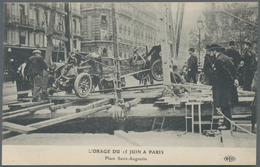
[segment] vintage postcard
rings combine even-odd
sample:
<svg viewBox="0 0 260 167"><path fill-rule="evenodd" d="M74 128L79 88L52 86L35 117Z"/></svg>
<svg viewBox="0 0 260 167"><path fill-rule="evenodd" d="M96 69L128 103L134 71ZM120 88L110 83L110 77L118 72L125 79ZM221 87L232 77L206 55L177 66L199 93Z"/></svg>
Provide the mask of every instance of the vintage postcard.
<svg viewBox="0 0 260 167"><path fill-rule="evenodd" d="M257 129L257 102L256 98L257 86L258 42L258 2L87 2L3 2L3 57L2 134L2 165L9 165L252 165L256 165Z"/></svg>

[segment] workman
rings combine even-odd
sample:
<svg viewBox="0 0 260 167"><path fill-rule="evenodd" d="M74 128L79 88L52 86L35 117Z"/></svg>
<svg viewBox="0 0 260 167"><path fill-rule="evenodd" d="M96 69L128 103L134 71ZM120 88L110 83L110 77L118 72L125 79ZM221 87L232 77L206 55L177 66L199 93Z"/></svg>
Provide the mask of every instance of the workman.
<svg viewBox="0 0 260 167"><path fill-rule="evenodd" d="M193 83L197 83L197 79L196 77L198 72L197 59L196 55L195 54L195 49L193 48L191 48L187 51L189 51L190 56L188 60L187 61L187 68L188 72L187 77L187 82L191 82L191 78Z"/></svg>
<svg viewBox="0 0 260 167"><path fill-rule="evenodd" d="M231 108L233 105L238 103L238 99L237 88L235 88L239 86L238 77L237 71L231 59L227 56L220 52L222 47L216 44L212 44L210 50L214 52L213 53L216 58L216 60L213 67L213 84L212 88L213 94L213 102L215 107L220 108L222 112L227 118L231 120L232 118L231 112ZM224 119L223 126L220 126L219 129L231 129L231 124L225 117Z"/></svg>
<svg viewBox="0 0 260 167"><path fill-rule="evenodd" d="M32 101L35 102L39 101L40 99L40 93L42 89L43 75L43 70L47 70L47 66L42 56L41 55L41 51L39 50L35 50L32 52L33 54L28 60L24 72L25 70L25 75L29 77L29 80L31 84L32 92Z"/></svg>
<svg viewBox="0 0 260 167"><path fill-rule="evenodd" d="M170 73L171 75L170 74L171 79L171 83L179 83L184 84L185 82L185 80L180 74L177 70L177 65L175 61L173 60L171 60L172 64L172 69Z"/></svg>
<svg viewBox="0 0 260 167"><path fill-rule="evenodd" d="M256 71L256 55L252 49L251 50L252 44L250 41L246 40L243 43L244 54L241 61L240 66L244 66L243 77L243 90L248 91L252 90L251 89L251 86L255 71Z"/></svg>
<svg viewBox="0 0 260 167"><path fill-rule="evenodd" d="M238 51L236 50L234 46L235 46L235 45L234 41L230 41L229 43L229 47L226 52L226 55L231 58L233 63L234 63L235 68L237 69L239 64L240 64L240 55Z"/></svg>
<svg viewBox="0 0 260 167"><path fill-rule="evenodd" d="M211 46L210 45L206 45L206 54L204 60L203 72L204 74L205 80L205 84L208 85L212 85L212 78L213 66L216 58L215 57L212 51L209 50Z"/></svg>

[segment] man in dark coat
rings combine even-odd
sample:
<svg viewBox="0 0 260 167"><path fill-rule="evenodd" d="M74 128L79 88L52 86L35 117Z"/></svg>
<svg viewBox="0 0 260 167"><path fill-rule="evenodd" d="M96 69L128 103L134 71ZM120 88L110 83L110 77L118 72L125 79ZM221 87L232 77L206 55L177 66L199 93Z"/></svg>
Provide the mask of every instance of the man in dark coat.
<svg viewBox="0 0 260 167"><path fill-rule="evenodd" d="M43 71L43 70L47 70L47 66L42 56L41 57L41 52L40 50L37 50L33 51L33 53L34 55L29 58L25 68L25 75L29 76L29 79L31 84L32 92L33 90L32 97L33 97L32 101L34 102L39 101L39 99L40 93L42 89Z"/></svg>
<svg viewBox="0 0 260 167"><path fill-rule="evenodd" d="M250 108L251 108L251 113L252 113L251 117L252 131L254 133L256 133L255 129L255 125L257 121L257 80L258 72L256 71L254 75L253 82L252 80L251 90L255 92L255 96Z"/></svg>
<svg viewBox="0 0 260 167"><path fill-rule="evenodd" d="M237 69L239 64L240 64L240 55L239 53L234 47L235 44L234 41L230 41L229 43L229 47L226 52L226 55L231 58L232 58L232 62L234 63L236 69Z"/></svg>
<svg viewBox="0 0 260 167"><path fill-rule="evenodd" d="M242 56L241 65L244 66L243 83L243 90L250 91L251 91L251 86L255 71L256 71L256 55L253 50L251 50L252 45L250 41L244 41L243 46L244 51L244 55Z"/></svg>
<svg viewBox="0 0 260 167"><path fill-rule="evenodd" d="M197 58L195 54L195 49L193 48L191 48L187 51L189 51L190 56L188 60L187 61L187 67L188 71L187 78L187 82L190 82L190 79L192 79L193 83L197 83L197 77L196 79L198 71L197 62Z"/></svg>
<svg viewBox="0 0 260 167"><path fill-rule="evenodd" d="M204 59L204 63L203 70L205 78L205 84L208 85L212 85L212 77L213 67L215 60L215 55L214 57L213 52L209 51L210 47L210 45L207 45L206 48L206 54Z"/></svg>
<svg viewBox="0 0 260 167"><path fill-rule="evenodd" d="M221 54L221 49L222 47L216 44L212 44L210 50L212 50L216 58L216 60L213 67L213 84L212 88L213 94L213 98L214 106L218 108L221 108L222 113L229 119L231 120L232 119L231 110L231 106L239 102L238 101L237 88L236 88L239 84L237 71L233 63L230 58L222 53ZM225 118L224 119L223 126L219 127L221 129L230 129L231 125L229 121Z"/></svg>

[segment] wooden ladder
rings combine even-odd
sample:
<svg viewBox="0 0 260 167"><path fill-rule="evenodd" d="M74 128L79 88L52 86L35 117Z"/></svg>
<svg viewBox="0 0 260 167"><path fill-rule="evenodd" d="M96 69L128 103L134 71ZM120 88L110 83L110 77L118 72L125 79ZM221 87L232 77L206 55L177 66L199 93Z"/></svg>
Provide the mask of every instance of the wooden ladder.
<svg viewBox="0 0 260 167"><path fill-rule="evenodd" d="M157 117L155 117L153 121L152 129L150 130L154 131L155 130L155 126L156 124L161 125L160 130L160 132L163 128L164 123L165 119L165 117L162 117L162 122L156 122Z"/></svg>

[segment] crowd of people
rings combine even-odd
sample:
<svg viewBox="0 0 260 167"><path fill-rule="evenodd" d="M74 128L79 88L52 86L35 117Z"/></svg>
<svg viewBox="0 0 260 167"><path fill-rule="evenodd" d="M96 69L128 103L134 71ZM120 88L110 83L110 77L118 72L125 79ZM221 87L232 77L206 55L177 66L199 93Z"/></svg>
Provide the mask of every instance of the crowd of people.
<svg viewBox="0 0 260 167"><path fill-rule="evenodd" d="M206 49L206 53L204 61L204 65L200 74L198 71L198 63L194 48L190 48L189 51L190 56L181 71L187 82L196 83L203 77L203 84L210 85L212 86L213 96L213 102L215 107L219 108L226 117L231 120L232 119L231 112L231 107L237 103L238 103L238 98L237 87L241 87L245 91L256 91L257 86L257 63L258 59L256 54L252 48L252 44L249 40L245 40L242 45L243 51L241 55L235 48L235 44L233 40L229 42L229 48L225 49L225 48L217 44L207 45L205 49ZM256 92L255 97L251 107L252 113L252 132L255 132L254 128L256 121ZM232 124L226 119L224 119L223 126L219 127L221 129L230 129Z"/></svg>

